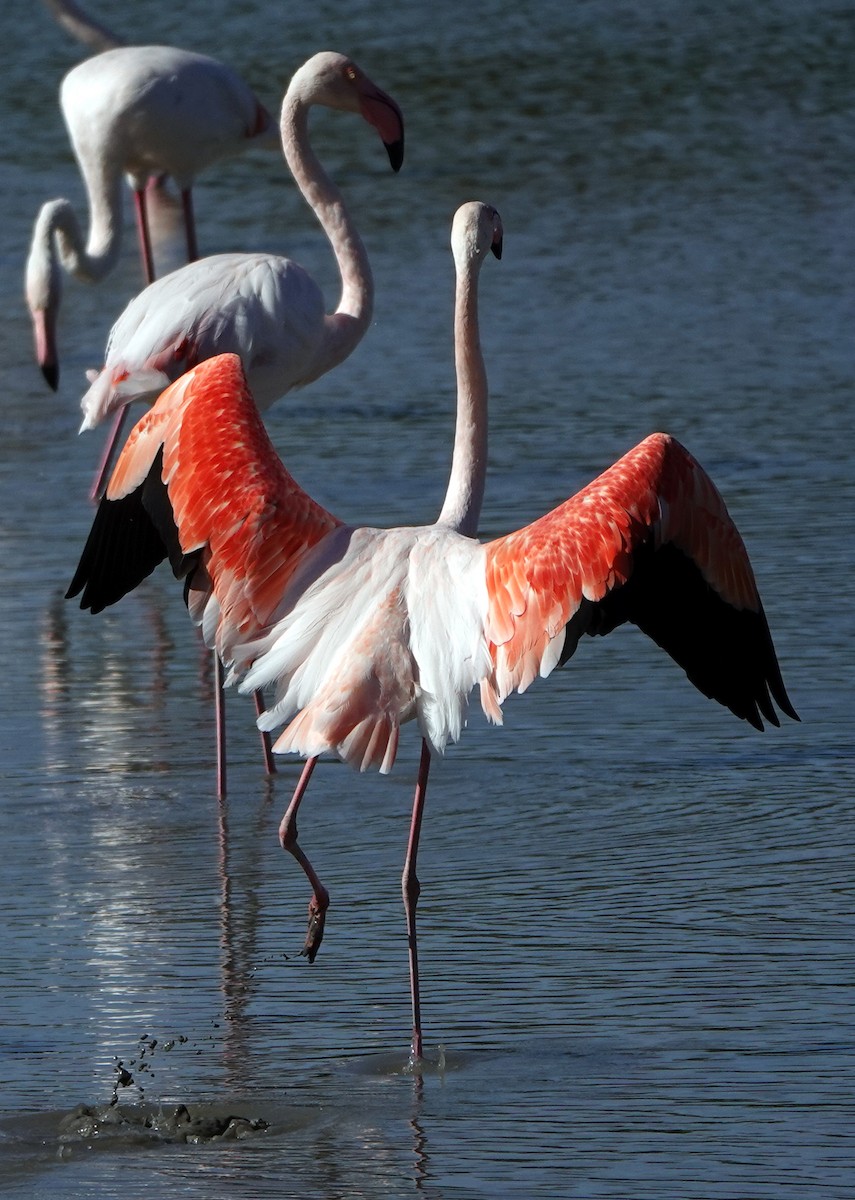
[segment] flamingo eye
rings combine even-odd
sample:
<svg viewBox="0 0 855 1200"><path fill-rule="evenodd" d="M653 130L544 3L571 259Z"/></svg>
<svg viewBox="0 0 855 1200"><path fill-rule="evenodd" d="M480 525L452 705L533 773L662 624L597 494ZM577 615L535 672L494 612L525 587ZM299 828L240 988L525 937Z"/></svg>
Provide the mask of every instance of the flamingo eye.
<svg viewBox="0 0 855 1200"><path fill-rule="evenodd" d="M353 65L349 65L344 68L344 76L351 82L355 82L357 78L357 73L356 69Z"/></svg>

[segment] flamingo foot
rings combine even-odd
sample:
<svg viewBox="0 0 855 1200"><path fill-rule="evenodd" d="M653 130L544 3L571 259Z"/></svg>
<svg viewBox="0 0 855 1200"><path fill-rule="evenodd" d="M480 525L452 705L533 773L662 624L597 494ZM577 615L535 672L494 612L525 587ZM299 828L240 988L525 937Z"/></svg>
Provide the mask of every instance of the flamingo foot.
<svg viewBox="0 0 855 1200"><path fill-rule="evenodd" d="M317 761L311 757L306 763L295 793L279 827L279 838L281 846L297 860L311 885L313 893L309 906L307 935L301 954L313 962L322 942L326 912L329 906L329 894L298 842L297 811Z"/></svg>
<svg viewBox="0 0 855 1200"><path fill-rule="evenodd" d="M423 1039L422 1032L420 1027L414 1027L412 1036L411 1049L408 1061L408 1066L410 1070L418 1068L424 1060L423 1047Z"/></svg>
<svg viewBox="0 0 855 1200"><path fill-rule="evenodd" d="M329 894L324 891L323 897L313 896L309 904L307 936L303 949L300 953L308 959L309 963L313 963L322 942L325 925L326 910L329 903Z"/></svg>

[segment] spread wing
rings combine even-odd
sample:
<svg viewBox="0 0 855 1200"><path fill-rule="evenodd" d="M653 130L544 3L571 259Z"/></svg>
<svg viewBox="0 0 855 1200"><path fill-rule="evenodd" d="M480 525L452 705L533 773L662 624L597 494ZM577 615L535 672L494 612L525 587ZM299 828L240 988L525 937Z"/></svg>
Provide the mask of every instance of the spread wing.
<svg viewBox="0 0 855 1200"><path fill-rule="evenodd" d="M525 528L487 544L488 635L494 664L493 678L482 687L482 699L488 712L514 690L524 690L537 674L545 675L572 655L582 634L605 635L627 620L637 625L676 661L699 690L762 730L762 718L779 725L773 699L784 713L798 719L786 693L750 562L740 535L711 479L684 447L668 435L654 434L647 438L576 495Z"/></svg>
<svg viewBox="0 0 855 1200"><path fill-rule="evenodd" d="M251 638L273 620L286 585L304 551L342 523L308 496L283 466L271 443L249 391L239 358L229 354L204 361L169 387L132 430L100 504L68 596L82 593L81 606L97 612L131 590L167 556L177 577L188 579L187 598L193 616L203 619L223 658L234 640Z"/></svg>

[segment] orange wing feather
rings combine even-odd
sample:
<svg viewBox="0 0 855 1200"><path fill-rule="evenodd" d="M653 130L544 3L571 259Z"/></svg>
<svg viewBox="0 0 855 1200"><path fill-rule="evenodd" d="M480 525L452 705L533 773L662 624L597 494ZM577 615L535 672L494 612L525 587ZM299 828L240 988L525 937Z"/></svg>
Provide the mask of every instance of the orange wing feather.
<svg viewBox="0 0 855 1200"><path fill-rule="evenodd" d="M485 627L494 663L493 677L481 695L489 709L514 690L524 691L538 674L546 674L572 653L581 632L606 633L625 620L633 620L682 664L695 685L762 729L758 711L777 724L769 689L783 710L794 716L782 682L747 552L721 497L708 475L687 450L667 434L652 434L571 499L524 528L487 545L488 614ZM723 646L731 657L729 674L715 659ZM577 615L578 629L564 632Z"/></svg>
<svg viewBox="0 0 855 1200"><path fill-rule="evenodd" d="M229 354L206 360L167 388L130 434L111 479L107 497L113 500L140 484L163 446L162 480L166 484L182 552L186 555L204 548L202 559L220 608L217 645L221 652L234 637L249 638L269 624L302 553L342 522L316 503L297 483L283 465L271 443L247 385L239 357Z"/></svg>

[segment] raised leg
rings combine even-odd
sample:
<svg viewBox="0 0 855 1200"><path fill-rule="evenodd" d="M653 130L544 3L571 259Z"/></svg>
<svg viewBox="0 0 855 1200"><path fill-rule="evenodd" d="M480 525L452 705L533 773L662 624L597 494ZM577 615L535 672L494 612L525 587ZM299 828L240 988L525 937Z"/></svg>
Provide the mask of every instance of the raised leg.
<svg viewBox="0 0 855 1200"><path fill-rule="evenodd" d="M329 905L329 895L307 857L298 843L297 814L300 805L317 762L317 757L311 757L306 762L299 781L279 828L280 845L297 860L312 886L313 894L309 904L307 937L301 953L307 957L310 963L314 961L323 937L326 911Z"/></svg>
<svg viewBox="0 0 855 1200"><path fill-rule="evenodd" d="M272 751L271 738L269 732L265 731L260 731L261 741L266 773L269 775L275 774L277 770ZM263 694L260 690L255 690L254 695L256 713L260 716L265 710L265 706Z"/></svg>
<svg viewBox="0 0 855 1200"><path fill-rule="evenodd" d="M416 908L420 891L420 885L416 872L416 863L430 763L430 752L427 744L423 739L420 764L413 805L410 831L402 879L402 891L407 925L413 1025L411 1061L422 1058L423 1046L421 1023L420 996L416 926Z"/></svg>
<svg viewBox="0 0 855 1200"><path fill-rule="evenodd" d="M192 197L192 191L188 188L181 191L182 204L185 228L187 255L187 262L193 262L199 258Z"/></svg>

